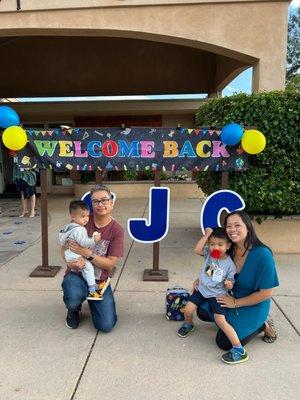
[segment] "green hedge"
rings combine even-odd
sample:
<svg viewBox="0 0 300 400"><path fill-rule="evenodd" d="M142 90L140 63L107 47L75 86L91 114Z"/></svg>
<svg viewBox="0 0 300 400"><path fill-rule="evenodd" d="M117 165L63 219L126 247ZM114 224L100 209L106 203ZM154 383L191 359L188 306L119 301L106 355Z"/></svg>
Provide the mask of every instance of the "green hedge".
<svg viewBox="0 0 300 400"><path fill-rule="evenodd" d="M266 148L261 154L249 157L249 169L245 172L233 172L229 174L229 188L240 194L245 199L247 211L251 214L263 214L284 215L299 214L300 206L300 161L299 152L300 142L299 127L300 97L298 93L288 91L282 92L277 91L249 95L245 94L240 94L228 97L212 99L202 105L196 115L196 126L208 126L222 127L231 122L239 123L244 126L255 127L265 135L267 140ZM197 179L198 185L208 195L216 190L220 189L221 173L213 172L200 172Z"/></svg>

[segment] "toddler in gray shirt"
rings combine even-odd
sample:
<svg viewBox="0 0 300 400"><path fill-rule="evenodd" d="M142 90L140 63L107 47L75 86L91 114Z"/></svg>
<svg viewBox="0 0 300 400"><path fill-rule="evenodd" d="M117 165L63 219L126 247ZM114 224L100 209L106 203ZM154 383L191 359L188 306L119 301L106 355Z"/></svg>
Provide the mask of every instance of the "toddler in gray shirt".
<svg viewBox="0 0 300 400"><path fill-rule="evenodd" d="M94 233L92 238L88 237L87 231L85 226L89 220L89 207L83 200L75 200L70 203L69 208L71 222L62 228L59 233L59 241L62 246L67 246L69 240L73 240L82 247L94 248L95 244L101 240L101 234L97 232ZM94 268L91 262L85 259L85 267L79 271L87 283L89 292L87 299L90 300L101 300L103 299L98 291L98 285L95 280ZM75 253L68 248L64 252L66 261L70 262L78 260L81 256Z"/></svg>
<svg viewBox="0 0 300 400"><path fill-rule="evenodd" d="M198 306L208 302L216 323L219 327L226 334L232 345L239 351L243 352L244 350L234 329L226 320L226 315L227 309L219 304L217 300L218 296L223 295L233 288L234 281L234 277L236 273L236 268L234 263L227 253L231 245L230 241L225 230L219 227L213 229L207 228L203 237L198 242L194 250L196 254L203 255L205 259L204 265L200 272L199 278L194 282L193 291L184 309L184 313L185 321L179 329L178 334L181 337L185 337L194 330L193 319L193 315Z"/></svg>

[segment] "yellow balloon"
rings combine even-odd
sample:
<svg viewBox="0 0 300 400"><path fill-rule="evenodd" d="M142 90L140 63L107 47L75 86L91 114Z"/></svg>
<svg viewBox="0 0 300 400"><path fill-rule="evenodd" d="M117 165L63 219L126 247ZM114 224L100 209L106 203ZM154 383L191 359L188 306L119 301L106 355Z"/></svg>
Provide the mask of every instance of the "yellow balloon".
<svg viewBox="0 0 300 400"><path fill-rule="evenodd" d="M241 140L242 147L245 151L246 152L250 154L258 154L263 151L266 145L266 139L264 135L260 131L254 130L245 130Z"/></svg>
<svg viewBox="0 0 300 400"><path fill-rule="evenodd" d="M15 150L16 151L20 150L25 147L25 146L27 142L27 136L26 131L22 128L18 126L11 126L4 130L2 137L3 142L5 146L11 150Z"/></svg>

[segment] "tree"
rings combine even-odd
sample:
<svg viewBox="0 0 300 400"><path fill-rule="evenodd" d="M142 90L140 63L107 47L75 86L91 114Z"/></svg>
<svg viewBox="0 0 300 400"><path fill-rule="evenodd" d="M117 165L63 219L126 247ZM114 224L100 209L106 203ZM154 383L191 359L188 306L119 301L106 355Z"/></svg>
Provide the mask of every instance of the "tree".
<svg viewBox="0 0 300 400"><path fill-rule="evenodd" d="M300 74L295 74L286 84L286 90L296 91L296 92L300 93Z"/></svg>
<svg viewBox="0 0 300 400"><path fill-rule="evenodd" d="M288 26L288 37L287 54L286 77L287 85L295 76L299 75L300 67L300 7L295 12L290 14Z"/></svg>

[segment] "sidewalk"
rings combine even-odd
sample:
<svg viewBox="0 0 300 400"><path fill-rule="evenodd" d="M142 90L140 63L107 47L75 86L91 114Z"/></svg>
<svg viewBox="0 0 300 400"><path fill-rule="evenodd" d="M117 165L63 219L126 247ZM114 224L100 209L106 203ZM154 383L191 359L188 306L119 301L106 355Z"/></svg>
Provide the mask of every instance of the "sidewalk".
<svg viewBox="0 0 300 400"><path fill-rule="evenodd" d="M54 278L29 278L29 274L41 261L41 240L32 242L27 249L0 267L0 335L1 339L0 400L84 400L88 399L157 400L195 400L202 398L206 400L249 399L279 400L300 397L299 382L300 280L300 254L286 255L276 253L276 257L281 285L275 291L272 304L272 313L280 338L273 344L265 344L258 336L247 346L250 356L249 362L236 366L227 366L220 361L221 352L214 344L215 328L210 324L196 321L196 331L186 339L179 338L176 334L179 324L165 319L164 314L165 289L178 284L189 288L200 267L199 259L192 251L199 234L199 219L201 203L198 199L171 199L170 231L160 245L160 268L169 269L169 282L142 282L142 276L144 268L152 268L152 246L133 243L126 231L126 222L129 217L148 217L147 201L143 199L118 199L115 207L114 218L124 226L126 232L125 255L121 261L112 282L115 292L119 320L115 329L107 334L97 333L92 326L87 302L83 306L83 318L79 330L70 330L65 327L66 310L63 304L60 286L64 269ZM61 265L58 242L58 228L68 221L67 208L70 197L51 197L49 201L49 265ZM269 236L273 243L277 239L273 223L263 237ZM290 225L286 232L280 229L280 243L288 243ZM296 221L295 228L299 231L300 221Z"/></svg>
<svg viewBox="0 0 300 400"><path fill-rule="evenodd" d="M39 217L40 211L38 203L36 209L36 218L19 218L20 212L20 199L7 199L5 198L0 200L0 266L21 253L35 242L40 239L41 233L41 223Z"/></svg>

